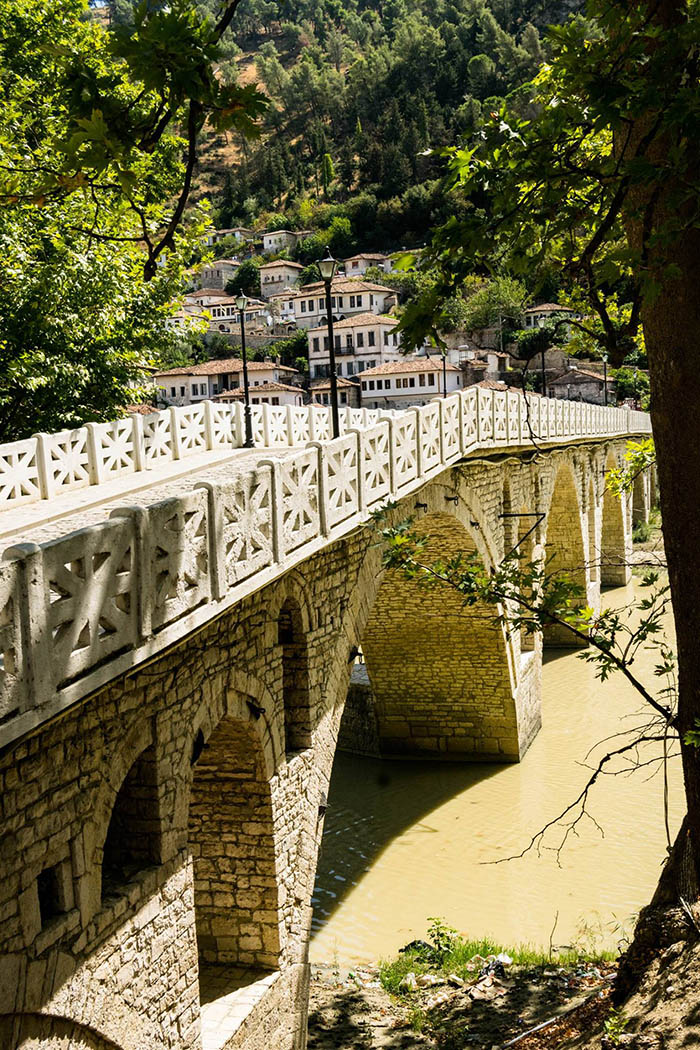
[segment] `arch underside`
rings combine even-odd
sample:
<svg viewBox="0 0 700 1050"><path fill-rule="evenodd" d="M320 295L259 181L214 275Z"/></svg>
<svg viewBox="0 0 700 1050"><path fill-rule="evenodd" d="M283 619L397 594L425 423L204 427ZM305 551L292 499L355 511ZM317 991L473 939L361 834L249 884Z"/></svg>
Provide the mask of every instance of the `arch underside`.
<svg viewBox="0 0 700 1050"><path fill-rule="evenodd" d="M385 572L361 642L375 704L381 754L390 755L518 761L539 728L539 705L533 700L534 682L527 672L516 674L519 667L502 626L494 621L498 609L482 604L465 608L460 596L447 584L421 584L394 571ZM475 547L466 529L454 516L433 514L424 516L417 530L429 537L424 553L426 563L448 559L458 553L474 553Z"/></svg>

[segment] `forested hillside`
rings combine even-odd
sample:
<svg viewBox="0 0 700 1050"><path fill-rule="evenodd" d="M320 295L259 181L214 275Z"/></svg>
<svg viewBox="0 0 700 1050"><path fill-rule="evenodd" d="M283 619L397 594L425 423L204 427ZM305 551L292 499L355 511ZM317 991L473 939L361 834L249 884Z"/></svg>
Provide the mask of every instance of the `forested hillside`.
<svg viewBox="0 0 700 1050"><path fill-rule="evenodd" d="M272 101L259 143L253 147L238 140L207 144L198 176L200 192L208 192L217 208L217 225L252 224L266 212L283 213L287 226L327 226L334 216L349 220L353 239L364 247L388 247L419 243L432 225L445 217L446 204L437 191L438 168L434 159L423 154L428 148L451 143L474 124L482 107L506 95L533 76L546 53L545 28L583 5L574 0L386 0L374 5L360 0L244 0L234 19L221 76L259 81ZM114 21L129 18L130 0L111 0ZM215 12L218 0L202 0L201 7ZM308 198L336 207L313 208Z"/></svg>

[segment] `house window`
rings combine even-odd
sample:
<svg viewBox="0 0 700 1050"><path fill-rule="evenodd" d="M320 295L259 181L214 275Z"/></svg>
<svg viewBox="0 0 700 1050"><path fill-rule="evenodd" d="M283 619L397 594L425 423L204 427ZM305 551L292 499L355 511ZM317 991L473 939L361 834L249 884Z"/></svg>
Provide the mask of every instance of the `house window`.
<svg viewBox="0 0 700 1050"><path fill-rule="evenodd" d="M356 296L356 303L357 307L361 307L362 305L362 297L363 296L360 295Z"/></svg>
<svg viewBox="0 0 700 1050"><path fill-rule="evenodd" d="M341 392L340 398L341 404L347 404L347 394L343 392L342 394Z"/></svg>
<svg viewBox="0 0 700 1050"><path fill-rule="evenodd" d="M342 376L342 362L337 364L337 374L338 376Z"/></svg>
<svg viewBox="0 0 700 1050"><path fill-rule="evenodd" d="M425 374L420 374L419 377L419 386L424 387L425 385Z"/></svg>
<svg viewBox="0 0 700 1050"><path fill-rule="evenodd" d="M375 346L375 332L373 331L369 331L368 334L368 345L371 346Z"/></svg>
<svg viewBox="0 0 700 1050"><path fill-rule="evenodd" d="M427 381L429 386L434 386L435 382L435 374L432 373L428 375L428 379Z"/></svg>
<svg viewBox="0 0 700 1050"><path fill-rule="evenodd" d="M274 405L279 405L279 397L272 397L271 402Z"/></svg>
<svg viewBox="0 0 700 1050"><path fill-rule="evenodd" d="M372 360L368 362L367 367L370 368L374 368L376 365L376 361L374 360Z"/></svg>
<svg viewBox="0 0 700 1050"><path fill-rule="evenodd" d="M364 346L364 333L362 332L358 332L357 335L357 347L360 348Z"/></svg>
<svg viewBox="0 0 700 1050"><path fill-rule="evenodd" d="M393 345L396 346L397 346L398 342L398 338L396 333L393 333Z"/></svg>
<svg viewBox="0 0 700 1050"><path fill-rule="evenodd" d="M324 349L326 352L329 348L329 338L328 336L324 336Z"/></svg>
<svg viewBox="0 0 700 1050"><path fill-rule="evenodd" d="M358 269L359 267L359 262L357 261L353 261L352 266L353 269Z"/></svg>
<svg viewBox="0 0 700 1050"><path fill-rule="evenodd" d="M346 367L346 373L349 377L350 376L354 374L354 362L352 361L348 361Z"/></svg>
<svg viewBox="0 0 700 1050"><path fill-rule="evenodd" d="M371 293L369 298L370 302L370 306L371 308L374 304L374 295L372 294Z"/></svg>
<svg viewBox="0 0 700 1050"><path fill-rule="evenodd" d="M176 395L176 389L177 388L174 387L170 388L170 393L171 397L175 397Z"/></svg>
<svg viewBox="0 0 700 1050"><path fill-rule="evenodd" d="M341 308L343 307L343 298L344 297L341 296L337 297L338 307Z"/></svg>
<svg viewBox="0 0 700 1050"><path fill-rule="evenodd" d="M346 347L350 349L352 349L353 345L353 341L352 336L353 335L349 334L347 335L346 336Z"/></svg>
<svg viewBox="0 0 700 1050"><path fill-rule="evenodd" d="M185 395L185 388L186 387L182 386L180 388L180 396L184 397Z"/></svg>
<svg viewBox="0 0 700 1050"><path fill-rule="evenodd" d="M301 301L301 312L306 312L306 305L305 301Z"/></svg>
<svg viewBox="0 0 700 1050"><path fill-rule="evenodd" d="M411 388L415 387L415 377L410 377L409 380L409 385Z"/></svg>
<svg viewBox="0 0 700 1050"><path fill-rule="evenodd" d="M341 336L339 335L334 335L334 349L336 350L340 350L341 346Z"/></svg>
<svg viewBox="0 0 700 1050"><path fill-rule="evenodd" d="M388 345L389 343L389 334L385 329L384 334L384 345Z"/></svg>
<svg viewBox="0 0 700 1050"><path fill-rule="evenodd" d="M365 391L367 390L367 382L369 381L363 380L361 383L362 390Z"/></svg>
<svg viewBox="0 0 700 1050"><path fill-rule="evenodd" d="M349 304L350 308L354 308L355 304L355 297L356 296L352 295L349 298Z"/></svg>
<svg viewBox="0 0 700 1050"><path fill-rule="evenodd" d="M313 341L313 351L315 352L319 352L319 338L314 336Z"/></svg>

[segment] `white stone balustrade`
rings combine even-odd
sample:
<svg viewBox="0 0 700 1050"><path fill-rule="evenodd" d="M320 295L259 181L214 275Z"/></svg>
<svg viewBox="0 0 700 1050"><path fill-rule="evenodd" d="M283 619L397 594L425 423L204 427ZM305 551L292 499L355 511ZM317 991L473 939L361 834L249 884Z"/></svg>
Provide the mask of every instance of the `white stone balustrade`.
<svg viewBox="0 0 700 1050"><path fill-rule="evenodd" d="M473 388L404 412L342 410L343 436L331 441L329 411L321 406L293 407L253 406L255 440L268 447L300 446L298 452L276 460L261 460L257 467L229 481L201 484L181 496L147 506L118 509L106 521L40 545L20 543L8 549L0 566L0 746L6 744L125 671L177 641L225 609L363 522L374 508L415 491L436 474L472 452L649 434L650 420L645 413ZM35 438L0 448L0 492L7 505L49 498L58 491L95 485L118 474L148 470L158 463L204 450L241 446L244 432L241 406L206 403Z"/></svg>

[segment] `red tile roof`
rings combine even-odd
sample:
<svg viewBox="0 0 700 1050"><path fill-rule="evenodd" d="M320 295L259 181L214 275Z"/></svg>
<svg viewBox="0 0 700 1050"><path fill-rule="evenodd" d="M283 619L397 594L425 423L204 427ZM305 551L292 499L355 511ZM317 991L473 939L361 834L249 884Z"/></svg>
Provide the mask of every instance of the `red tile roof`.
<svg viewBox="0 0 700 1050"><path fill-rule="evenodd" d="M356 327L365 327L368 325L380 323L385 324L390 323L394 328L398 323L398 318L388 315L380 315L369 312L365 312L344 319L333 324L334 331ZM308 330L311 332L327 331L327 325L323 325Z"/></svg>
<svg viewBox="0 0 700 1050"><path fill-rule="evenodd" d="M215 375L233 373L242 371L243 364L241 359L233 358L225 358L189 365L180 366L167 370L154 373L157 378L177 375L190 376ZM295 369L272 362L249 361L247 365L249 371L256 371L274 369L283 372L294 373Z"/></svg>
<svg viewBox="0 0 700 1050"><path fill-rule="evenodd" d="M293 392L296 394L303 394L302 388L294 386L271 381L259 385L250 387L250 394L282 392ZM213 400L218 401L224 401L244 398L244 389L240 387L222 393L217 395Z"/></svg>
<svg viewBox="0 0 700 1050"><path fill-rule="evenodd" d="M443 369L442 358L416 358L384 363L363 371L358 375L362 379L371 376L404 372L437 372ZM447 371L456 372L461 370L455 366L448 363L444 366Z"/></svg>

